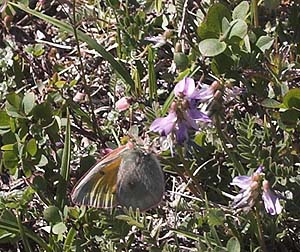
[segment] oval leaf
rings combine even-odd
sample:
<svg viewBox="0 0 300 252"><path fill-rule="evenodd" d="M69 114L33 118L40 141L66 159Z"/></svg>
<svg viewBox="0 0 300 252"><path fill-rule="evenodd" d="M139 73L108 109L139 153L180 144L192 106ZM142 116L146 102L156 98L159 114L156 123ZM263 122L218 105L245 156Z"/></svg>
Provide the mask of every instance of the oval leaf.
<svg viewBox="0 0 300 252"><path fill-rule="evenodd" d="M233 19L240 19L244 20L247 16L249 9L249 3L246 1L242 1L239 5L234 8L233 13L232 15Z"/></svg>
<svg viewBox="0 0 300 252"><path fill-rule="evenodd" d="M240 252L240 245L239 240L235 237L233 237L229 239L226 246L228 251L229 252Z"/></svg>
<svg viewBox="0 0 300 252"><path fill-rule="evenodd" d="M222 31L222 21L225 16L227 20L231 20L231 16L230 12L227 7L220 3L216 4L212 5L209 9L206 17L197 30L199 35L202 39L213 38L219 37Z"/></svg>
<svg viewBox="0 0 300 252"><path fill-rule="evenodd" d="M52 230L54 234L58 234L57 235L65 233L67 231L67 227L66 226L63 222L60 222L54 225Z"/></svg>
<svg viewBox="0 0 300 252"><path fill-rule="evenodd" d="M45 209L43 214L46 221L50 222L51 223L56 223L61 222L61 216L59 210L56 206L49 206L49 207Z"/></svg>
<svg viewBox="0 0 300 252"><path fill-rule="evenodd" d="M256 45L262 52L264 52L269 49L270 49L273 44L274 40L274 39L268 36L262 36L257 40Z"/></svg>
<svg viewBox="0 0 300 252"><path fill-rule="evenodd" d="M279 102L273 99L267 98L266 99L262 101L261 105L267 108L280 108L282 107L282 103Z"/></svg>
<svg viewBox="0 0 300 252"><path fill-rule="evenodd" d="M295 108L300 109L300 88L296 88L289 90L287 94L283 97L283 102L286 107L291 108Z"/></svg>
<svg viewBox="0 0 300 252"><path fill-rule="evenodd" d="M201 54L205 56L212 57L220 54L225 51L226 47L226 43L225 42L221 42L217 39L205 39L199 43L199 47Z"/></svg>
<svg viewBox="0 0 300 252"><path fill-rule="evenodd" d="M231 22L231 27L229 31L229 39L234 38L232 37L237 37L243 39L247 33L248 27L245 21L239 19Z"/></svg>
<svg viewBox="0 0 300 252"><path fill-rule="evenodd" d="M27 151L31 156L35 156L35 155L37 151L37 147L36 140L32 138L32 140L31 138L27 144Z"/></svg>

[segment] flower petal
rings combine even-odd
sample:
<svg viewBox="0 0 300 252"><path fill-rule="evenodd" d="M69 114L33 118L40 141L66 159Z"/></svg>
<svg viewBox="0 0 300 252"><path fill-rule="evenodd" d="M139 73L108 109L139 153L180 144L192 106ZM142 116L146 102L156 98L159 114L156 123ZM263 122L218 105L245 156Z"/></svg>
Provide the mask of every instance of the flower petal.
<svg viewBox="0 0 300 252"><path fill-rule="evenodd" d="M199 130L199 128L196 122L193 118L190 117L189 113L185 112L183 112L183 120L182 122L186 124L184 125L188 128L193 128L195 130Z"/></svg>
<svg viewBox="0 0 300 252"><path fill-rule="evenodd" d="M195 90L195 91L192 96L192 97L189 98L200 100L198 101L202 102L205 102L212 98L214 95L215 90L210 87L204 87L199 90Z"/></svg>
<svg viewBox="0 0 300 252"><path fill-rule="evenodd" d="M176 132L176 137L177 141L179 144L183 144L184 142L188 137L188 128L185 122L179 122L178 124L178 128Z"/></svg>
<svg viewBox="0 0 300 252"><path fill-rule="evenodd" d="M150 127L150 130L155 132L159 132L160 135L165 136L167 135L174 129L177 118L176 112L171 112L165 117L163 117L155 119L152 123Z"/></svg>
<svg viewBox="0 0 300 252"><path fill-rule="evenodd" d="M234 178L233 179L231 183L231 185L235 185L242 189L246 189L250 187L252 182L252 177L250 176L238 176Z"/></svg>
<svg viewBox="0 0 300 252"><path fill-rule="evenodd" d="M204 113L196 109L191 109L187 111L189 112L188 113L191 118L195 120L200 120L204 122L211 122L211 119Z"/></svg>
<svg viewBox="0 0 300 252"><path fill-rule="evenodd" d="M131 99L128 97L122 97L122 98L118 100L115 104L115 108L119 111L122 112L120 111L124 111L126 110L130 107Z"/></svg>
<svg viewBox="0 0 300 252"><path fill-rule="evenodd" d="M195 90L195 83L193 79L188 77L186 77L179 82L178 82L174 89L174 95L178 97L182 95L185 97L190 98L193 94Z"/></svg>
<svg viewBox="0 0 300 252"><path fill-rule="evenodd" d="M254 174L258 174L258 175L263 172L264 168L264 166L260 165L254 173Z"/></svg>
<svg viewBox="0 0 300 252"><path fill-rule="evenodd" d="M282 206L280 205L279 198L269 189L263 191L262 197L266 211L268 211L266 212L272 215L279 214L280 214L282 210Z"/></svg>

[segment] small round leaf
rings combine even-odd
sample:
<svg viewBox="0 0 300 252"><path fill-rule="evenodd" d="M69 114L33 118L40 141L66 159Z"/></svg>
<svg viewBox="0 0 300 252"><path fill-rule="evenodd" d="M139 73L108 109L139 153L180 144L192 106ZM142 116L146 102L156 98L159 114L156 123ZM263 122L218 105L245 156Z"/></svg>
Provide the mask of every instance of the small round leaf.
<svg viewBox="0 0 300 252"><path fill-rule="evenodd" d="M230 238L226 245L227 249L228 252L240 252L241 250L240 244L238 239L235 237L231 237L233 238Z"/></svg>
<svg viewBox="0 0 300 252"><path fill-rule="evenodd" d="M274 39L268 36L262 36L257 40L256 45L262 52L264 52L269 49L270 49L273 44L274 40Z"/></svg>
<svg viewBox="0 0 300 252"><path fill-rule="evenodd" d="M199 47L201 54L208 57L212 57L220 54L225 51L226 47L226 43L225 42L221 42L217 39L206 39L202 41L201 41L199 45Z"/></svg>
<svg viewBox="0 0 300 252"><path fill-rule="evenodd" d="M249 9L249 3L246 1L242 1L241 3L234 8L232 15L233 19L242 19L244 20L247 16Z"/></svg>
<svg viewBox="0 0 300 252"><path fill-rule="evenodd" d="M35 155L37 152L37 147L36 140L33 138L29 140L27 144L27 151L31 156L35 156Z"/></svg>
<svg viewBox="0 0 300 252"><path fill-rule="evenodd" d="M52 230L54 234L60 235L61 234L65 233L67 231L67 227L66 226L63 222L60 222L54 225Z"/></svg>
<svg viewBox="0 0 300 252"><path fill-rule="evenodd" d="M293 108L300 109L300 88L296 88L289 90L287 94L283 97L283 102L285 106L289 108Z"/></svg>
<svg viewBox="0 0 300 252"><path fill-rule="evenodd" d="M61 221L61 217L59 209L55 206L49 206L48 208L44 210L44 216L45 220L51 223L57 223Z"/></svg>

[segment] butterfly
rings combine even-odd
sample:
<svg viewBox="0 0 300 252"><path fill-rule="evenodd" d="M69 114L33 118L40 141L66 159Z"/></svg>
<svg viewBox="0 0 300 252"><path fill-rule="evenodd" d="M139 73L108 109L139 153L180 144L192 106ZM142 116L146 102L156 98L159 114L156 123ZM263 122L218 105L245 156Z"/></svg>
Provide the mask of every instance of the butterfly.
<svg viewBox="0 0 300 252"><path fill-rule="evenodd" d="M73 190L71 196L73 202L78 205L85 205L100 208L109 208L118 205L124 206L128 208L130 207L144 211L158 205L162 198L165 188L164 176L159 162L155 156L136 147L131 142L114 150L107 155L94 166L78 181Z"/></svg>

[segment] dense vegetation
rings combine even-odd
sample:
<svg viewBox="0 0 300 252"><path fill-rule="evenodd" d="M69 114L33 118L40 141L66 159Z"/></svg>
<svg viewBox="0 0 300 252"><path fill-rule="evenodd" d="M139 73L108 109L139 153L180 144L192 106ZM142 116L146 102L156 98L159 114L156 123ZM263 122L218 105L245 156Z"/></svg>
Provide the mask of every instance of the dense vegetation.
<svg viewBox="0 0 300 252"><path fill-rule="evenodd" d="M300 86L300 4L295 1L263 0L239 1L140 0L38 1L30 0L6 1L1 2L0 63L0 251L229 251L300 251L300 196L300 140ZM159 159L165 178L165 192L161 203L146 211L118 206L106 209L75 205L71 198L73 188L82 176L108 152L130 142L141 149L154 153L151 166ZM145 173L146 178L151 179L151 175Z"/></svg>

